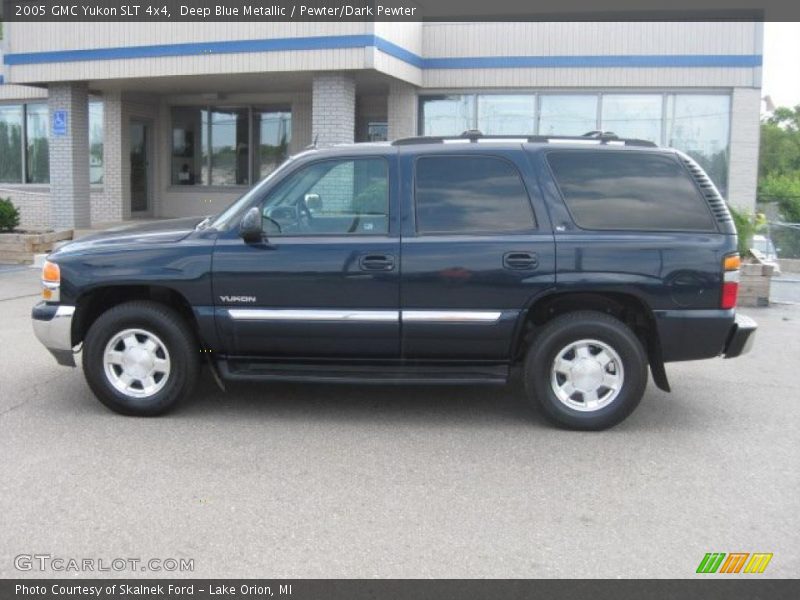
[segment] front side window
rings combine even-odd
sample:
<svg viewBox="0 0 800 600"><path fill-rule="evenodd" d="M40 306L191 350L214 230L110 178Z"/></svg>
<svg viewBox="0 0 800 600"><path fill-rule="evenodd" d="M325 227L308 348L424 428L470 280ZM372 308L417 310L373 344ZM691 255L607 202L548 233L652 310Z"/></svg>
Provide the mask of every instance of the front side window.
<svg viewBox="0 0 800 600"><path fill-rule="evenodd" d="M528 195L516 167L508 161L497 157L479 156L438 156L419 158L416 163L415 184L415 199L417 232L424 234L485 234L531 231L535 225Z"/></svg>
<svg viewBox="0 0 800 600"><path fill-rule="evenodd" d="M291 175L269 194L263 206L264 230L269 235L365 235L386 234L388 230L389 201L388 168L386 161L381 158L356 158L358 159L327 160L314 163L300 169Z"/></svg>
<svg viewBox="0 0 800 600"><path fill-rule="evenodd" d="M672 157L649 153L609 151L557 151L547 153L547 159L568 208L578 226L585 229L612 230L677 231L715 231L716 227L705 201L684 168Z"/></svg>

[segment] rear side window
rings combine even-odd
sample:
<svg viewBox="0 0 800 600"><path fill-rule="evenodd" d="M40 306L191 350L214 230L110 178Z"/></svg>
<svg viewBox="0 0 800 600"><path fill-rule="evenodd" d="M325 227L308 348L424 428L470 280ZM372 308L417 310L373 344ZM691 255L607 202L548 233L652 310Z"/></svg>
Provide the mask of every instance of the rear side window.
<svg viewBox="0 0 800 600"><path fill-rule="evenodd" d="M469 234L529 231L536 227L529 199L519 173L514 165L502 158L483 156L437 156L419 158L416 163L415 186L416 219L417 231L424 234Z"/></svg>
<svg viewBox="0 0 800 600"><path fill-rule="evenodd" d="M716 231L715 221L694 183L680 164L669 157L643 153L603 151L556 151L547 154L547 159L569 210L578 226L585 229L610 230Z"/></svg>

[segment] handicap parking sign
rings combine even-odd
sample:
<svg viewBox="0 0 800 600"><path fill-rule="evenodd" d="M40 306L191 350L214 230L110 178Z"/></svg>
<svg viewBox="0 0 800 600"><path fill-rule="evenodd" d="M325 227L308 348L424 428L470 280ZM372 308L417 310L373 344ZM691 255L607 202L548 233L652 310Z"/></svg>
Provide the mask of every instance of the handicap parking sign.
<svg viewBox="0 0 800 600"><path fill-rule="evenodd" d="M67 135L67 126L68 112L65 110L57 110L52 113L52 133L56 136L63 136Z"/></svg>

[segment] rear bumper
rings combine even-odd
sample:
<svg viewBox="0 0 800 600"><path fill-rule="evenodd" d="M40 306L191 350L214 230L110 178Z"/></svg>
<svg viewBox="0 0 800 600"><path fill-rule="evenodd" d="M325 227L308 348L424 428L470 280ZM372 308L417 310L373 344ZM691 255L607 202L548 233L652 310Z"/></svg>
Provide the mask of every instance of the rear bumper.
<svg viewBox="0 0 800 600"><path fill-rule="evenodd" d="M754 342L757 323L752 319L744 315L737 314L723 353L725 358L732 358L737 357L750 351Z"/></svg>
<svg viewBox="0 0 800 600"><path fill-rule="evenodd" d="M704 359L723 355L729 359L750 351L757 326L753 320L743 315L736 314L735 310L704 309L700 310L671 310L654 312L664 362L669 362Z"/></svg>
<svg viewBox="0 0 800 600"><path fill-rule="evenodd" d="M75 306L55 305L41 302L32 308L32 320L34 332L37 338L50 352L61 366L75 366L75 362L72 347L72 321L75 310Z"/></svg>

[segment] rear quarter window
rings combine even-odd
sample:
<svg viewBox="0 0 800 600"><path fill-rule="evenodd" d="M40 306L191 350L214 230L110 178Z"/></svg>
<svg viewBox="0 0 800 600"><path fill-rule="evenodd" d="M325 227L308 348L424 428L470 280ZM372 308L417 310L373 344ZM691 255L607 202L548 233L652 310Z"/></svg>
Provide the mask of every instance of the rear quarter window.
<svg viewBox="0 0 800 600"><path fill-rule="evenodd" d="M576 224L581 228L599 230L701 231L717 231L714 219L697 187L680 163L668 156L647 153L604 151L552 151L546 157L564 200Z"/></svg>

